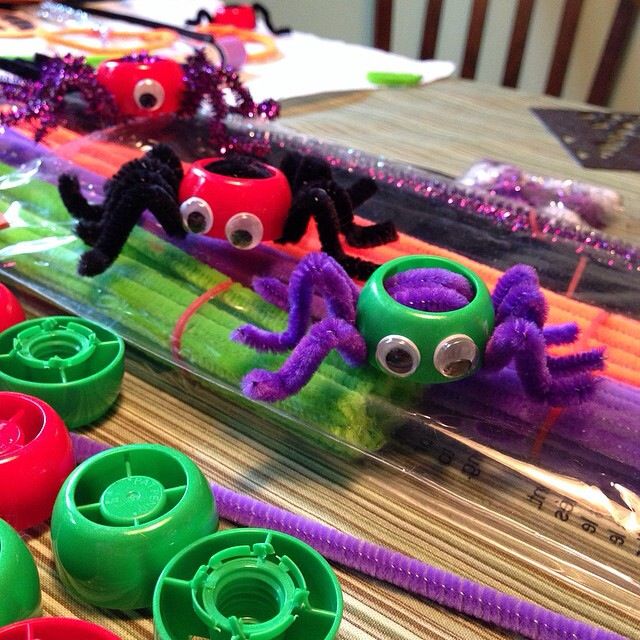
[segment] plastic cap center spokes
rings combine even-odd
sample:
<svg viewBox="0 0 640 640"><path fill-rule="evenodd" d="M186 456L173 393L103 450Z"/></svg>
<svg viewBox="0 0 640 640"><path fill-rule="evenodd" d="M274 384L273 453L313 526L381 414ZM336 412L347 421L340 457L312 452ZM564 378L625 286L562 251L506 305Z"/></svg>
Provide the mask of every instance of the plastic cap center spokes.
<svg viewBox="0 0 640 640"><path fill-rule="evenodd" d="M163 485L153 478L146 476L128 476L120 479L112 483L102 494L100 501L100 511L105 520L115 525L130 526L150 521L160 515L165 507L166 497Z"/></svg>

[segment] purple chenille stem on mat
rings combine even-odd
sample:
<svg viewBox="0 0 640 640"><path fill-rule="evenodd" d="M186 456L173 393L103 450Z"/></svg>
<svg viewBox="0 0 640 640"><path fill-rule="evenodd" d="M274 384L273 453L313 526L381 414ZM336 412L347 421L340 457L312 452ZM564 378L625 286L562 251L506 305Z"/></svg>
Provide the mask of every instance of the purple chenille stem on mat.
<svg viewBox="0 0 640 640"><path fill-rule="evenodd" d="M337 530L331 527L210 483L220 517L239 525L273 529L293 536L307 543L329 560L395 586L443 606L534 640L625 640L624 636L564 616L527 601L522 600L391 550ZM72 432L75 455L78 463L111 447Z"/></svg>

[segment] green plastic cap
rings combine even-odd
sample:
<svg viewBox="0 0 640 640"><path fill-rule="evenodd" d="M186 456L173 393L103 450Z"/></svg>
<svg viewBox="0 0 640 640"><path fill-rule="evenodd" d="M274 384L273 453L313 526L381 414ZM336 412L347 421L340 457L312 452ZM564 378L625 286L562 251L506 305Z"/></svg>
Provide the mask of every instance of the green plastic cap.
<svg viewBox="0 0 640 640"><path fill-rule="evenodd" d="M30 320L13 326L0 334L0 390L20 392L40 398L53 407L70 429L86 425L102 416L115 401L119 393L124 373L124 343L119 336L103 326L84 319L67 316L59 316Z"/></svg>
<svg viewBox="0 0 640 640"><path fill-rule="evenodd" d="M435 256L417 255L397 258L380 266L365 283L358 301L356 324L366 342L370 364L388 374L423 384L451 382L472 374L481 364L482 355L494 326L494 309L489 291L478 275L457 262ZM430 312L414 309L397 302L387 291L384 284L387 278L404 271L426 268L442 268L464 276L472 285L475 295L467 305L457 310L442 312Z"/></svg>
<svg viewBox="0 0 640 640"><path fill-rule="evenodd" d="M13 622L40 615L41 611L41 597L39 575L32 556L19 534L4 520L0 520L0 628Z"/></svg>
<svg viewBox="0 0 640 640"><path fill-rule="evenodd" d="M207 537L186 548L170 561L158 580L152 603L156 640L187 640L197 637L225 640L328 640L336 636L342 616L343 605L341 588L335 574L327 562L319 553L297 538L279 532L262 529L231 529Z"/></svg>
<svg viewBox="0 0 640 640"><path fill-rule="evenodd" d="M86 460L66 479L54 506L51 527L54 557L63 584L78 599L97 606L126 610L150 606L156 581L168 561L184 547L216 530L218 521L213 496L207 481L193 461L178 451L165 446L140 444L114 448Z"/></svg>

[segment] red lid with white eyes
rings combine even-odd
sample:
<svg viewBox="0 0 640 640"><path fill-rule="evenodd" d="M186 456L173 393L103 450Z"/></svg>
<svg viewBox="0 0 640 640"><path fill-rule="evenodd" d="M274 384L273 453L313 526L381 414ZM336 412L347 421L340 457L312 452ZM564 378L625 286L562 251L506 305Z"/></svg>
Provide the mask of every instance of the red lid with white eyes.
<svg viewBox="0 0 640 640"><path fill-rule="evenodd" d="M25 620L0 628L0 640L27 640L31 639L46 640L120 640L120 638L111 632L95 624L81 620L69 618L46 617Z"/></svg>
<svg viewBox="0 0 640 640"><path fill-rule="evenodd" d="M18 301L10 290L0 283L0 332L8 328L25 320L25 315Z"/></svg>
<svg viewBox="0 0 640 640"><path fill-rule="evenodd" d="M50 517L56 496L65 479L73 469L75 463L70 436L61 418L48 404L32 396L10 392L0 392L0 517L16 529L21 530L36 525Z"/></svg>
<svg viewBox="0 0 640 640"><path fill-rule="evenodd" d="M184 91L184 74L181 65L174 60L151 57L145 61L125 60L112 60L101 63L97 69L96 80L112 94L121 113L128 116L150 116L158 114L176 113L180 106Z"/></svg>
<svg viewBox="0 0 640 640"><path fill-rule="evenodd" d="M282 236L284 225L291 207L292 195L286 176L278 169L264 163L255 163L263 177L238 177L216 172L226 161L222 158L205 158L193 163L181 183L179 191L180 207L184 227L189 232L227 240L235 247L241 249L252 249L262 242L275 240Z"/></svg>

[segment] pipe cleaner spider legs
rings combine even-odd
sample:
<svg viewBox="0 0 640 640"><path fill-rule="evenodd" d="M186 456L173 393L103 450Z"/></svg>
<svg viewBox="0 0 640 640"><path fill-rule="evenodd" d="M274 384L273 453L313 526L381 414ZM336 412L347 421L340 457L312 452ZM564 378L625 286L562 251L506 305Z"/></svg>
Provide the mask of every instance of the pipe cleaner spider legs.
<svg viewBox="0 0 640 640"><path fill-rule="evenodd" d="M341 318L329 317L315 324L294 349L279 371L273 372L261 369L257 369L246 375L242 382L242 389L245 395L253 399L272 402L284 399L296 393L306 385L331 350L336 349L347 363L353 366L361 366L366 360L366 344L356 328Z"/></svg>
<svg viewBox="0 0 640 640"><path fill-rule="evenodd" d="M372 196L377 188L374 181L368 178L360 179L347 188L340 187L333 179L329 164L323 159L303 156L297 153L291 153L284 158L281 167L291 186L294 197L292 208L285 224L279 243L298 242L306 231L311 217L315 219L323 251L337 260L350 275L365 280L379 265L345 254L338 234L343 233L348 244L352 246L366 248L388 243L398 238L393 222L386 222L365 226L354 223L354 209Z"/></svg>
<svg viewBox="0 0 640 640"><path fill-rule="evenodd" d="M566 404L567 400L580 399L588 393L595 383L590 371L603 368L603 349L593 349L566 356L553 357L547 353L547 346L554 344L571 344L577 337L577 327L574 323L544 328L547 312L546 304L534 270L524 265L520 265L507 271L497 284L493 296L496 313L496 327L485 351L484 366L486 370L500 370L514 360L517 372L525 390L532 398L554 404Z"/></svg>
<svg viewBox="0 0 640 640"><path fill-rule="evenodd" d="M180 237L185 236L177 202L178 188L183 175L181 164L170 148L159 144L143 157L126 163L105 185L105 198L102 205L90 205L80 190L80 185L76 177L68 174L61 174L59 181L59 191L63 202L73 217L78 220L76 229L79 236L93 248L81 256L78 272L82 275L92 276L103 272L115 261L131 232L145 209L149 209L158 220L169 236Z"/></svg>
<svg viewBox="0 0 640 640"><path fill-rule="evenodd" d="M307 330L311 321L311 305L315 291L325 300L328 316L340 318L351 324L355 324L356 304L359 292L342 267L324 253L312 253L304 257L292 272L287 296L289 315L287 328L281 333L266 331L251 325L246 325L239 328L232 334L232 339L247 345L259 351L283 352L290 349L299 343ZM254 281L254 288L268 300L281 307L286 289L285 285L273 278L260 278Z"/></svg>
<svg viewBox="0 0 640 640"><path fill-rule="evenodd" d="M364 226L354 223L354 210L373 196L377 191L377 186L374 180L368 177L359 179L351 185L345 188L337 184L333 178L330 166L326 160L315 157L303 156L296 152L291 152L283 160L281 168L287 177L295 194L311 187L323 188L330 196L335 206L340 232L344 234L348 244L355 247L368 248L388 243L397 239L397 232L394 224L390 221ZM304 234L308 220L300 220L296 226L292 220L291 233Z"/></svg>
<svg viewBox="0 0 640 640"><path fill-rule="evenodd" d="M39 141L47 134L49 130L65 119L65 95L77 90L87 102L87 112L105 122L114 122L118 111L112 95L97 82L94 69L85 63L85 59L68 55L50 59L43 63L40 78L34 81L25 81L18 84L12 83L0 83L0 99L15 106L12 110L0 114L0 126L10 126L22 121L30 121L39 118L39 125L36 131L35 140Z"/></svg>
<svg viewBox="0 0 640 640"><path fill-rule="evenodd" d="M288 294L288 305L290 312L287 329L283 333L268 332L251 325L242 326L231 335L232 339L262 351L280 352L295 347L287 360L279 371L254 370L243 380L243 391L251 398L269 401L280 400L296 392L306 384L331 350L336 349L349 365L357 366L366 360L366 346L355 326L356 304L358 291L342 267L325 254L310 254L301 261L292 274ZM329 316L311 327L305 336L311 320L311 303L314 289L324 298ZM267 278L258 280L257 289L267 292L267 296L282 304L284 285L273 279Z"/></svg>
<svg viewBox="0 0 640 640"><path fill-rule="evenodd" d="M210 120L209 136L211 144L222 153L233 151L252 154L265 155L269 150L269 144L253 138L244 140L238 135L230 135L223 121L231 112L249 118L273 119L279 115L279 104L271 99L258 103L254 101L248 89L243 86L237 71L229 67L219 67L209 62L201 49L188 58L184 66L185 91L179 115L188 117L193 116L205 101L214 115ZM235 102L231 104L226 100L230 92Z"/></svg>

